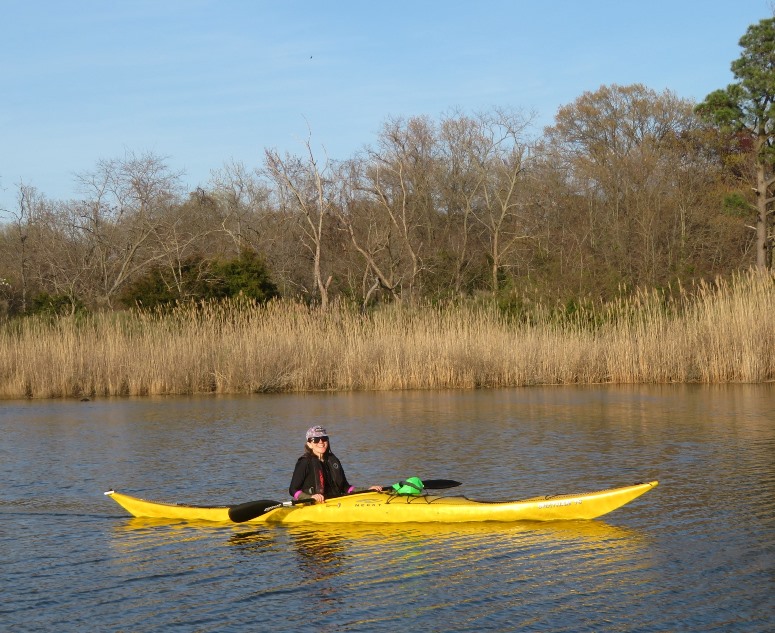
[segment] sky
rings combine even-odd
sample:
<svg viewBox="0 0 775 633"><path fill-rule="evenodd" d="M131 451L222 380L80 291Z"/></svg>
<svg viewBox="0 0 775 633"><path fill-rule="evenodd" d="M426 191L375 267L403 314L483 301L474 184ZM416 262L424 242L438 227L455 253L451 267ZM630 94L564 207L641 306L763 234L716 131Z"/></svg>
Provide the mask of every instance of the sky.
<svg viewBox="0 0 775 633"><path fill-rule="evenodd" d="M182 184L189 190L208 185L213 171L235 161L251 169L262 166L265 148L302 155L308 139L316 156L346 160L374 142L387 119L423 115L435 120L455 110L472 113L503 106L534 114L536 135L553 122L557 109L604 85L641 83L660 92L667 89L696 102L734 80L729 65L742 54L738 42L749 26L773 15L774 0L389 0L0 0L0 221L12 218L20 185L32 186L50 200L81 198L77 175L95 171L99 161L149 153L164 158L170 170L183 173Z"/></svg>

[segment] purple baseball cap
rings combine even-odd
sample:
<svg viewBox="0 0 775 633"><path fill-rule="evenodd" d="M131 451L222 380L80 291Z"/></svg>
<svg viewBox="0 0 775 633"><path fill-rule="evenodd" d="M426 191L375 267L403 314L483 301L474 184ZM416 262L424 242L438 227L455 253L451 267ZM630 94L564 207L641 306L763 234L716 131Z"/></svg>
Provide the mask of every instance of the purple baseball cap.
<svg viewBox="0 0 775 633"><path fill-rule="evenodd" d="M328 435L324 427L318 425L312 427L307 430L306 435L306 440L309 441L310 439L322 437L327 437Z"/></svg>

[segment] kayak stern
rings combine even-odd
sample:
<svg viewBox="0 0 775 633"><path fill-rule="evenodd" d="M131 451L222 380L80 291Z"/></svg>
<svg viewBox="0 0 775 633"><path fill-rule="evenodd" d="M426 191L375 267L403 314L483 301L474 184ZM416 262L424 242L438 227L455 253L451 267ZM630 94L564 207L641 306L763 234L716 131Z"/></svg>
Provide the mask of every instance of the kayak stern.
<svg viewBox="0 0 775 633"><path fill-rule="evenodd" d="M206 506L197 506L181 504L165 503L150 501L119 493L112 489L104 493L135 517L148 518L175 519L195 521L231 522L228 513L228 507Z"/></svg>

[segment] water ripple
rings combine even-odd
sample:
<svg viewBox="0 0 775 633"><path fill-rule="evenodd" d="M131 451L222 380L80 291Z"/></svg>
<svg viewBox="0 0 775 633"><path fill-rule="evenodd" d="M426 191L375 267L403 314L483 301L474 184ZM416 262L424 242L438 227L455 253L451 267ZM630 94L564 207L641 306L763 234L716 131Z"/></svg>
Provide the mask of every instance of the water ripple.
<svg viewBox="0 0 775 633"><path fill-rule="evenodd" d="M669 387L512 390L494 392L284 396L261 398L123 400L88 410L61 403L23 405L0 411L0 434L13 443L0 464L0 545L3 587L0 618L6 630L132 632L181 631L463 631L622 632L706 631L757 633L773 630L772 562L775 558L775 430L771 418L775 388L743 387L726 389ZM382 482L416 473L462 480L461 493L476 498L516 498L660 478L660 487L601 521L554 524L495 524L355 526L225 526L131 519L101 493L106 483L125 483L128 492L187 502L231 502L284 493L288 456L299 452L296 435L314 419L330 427L353 482Z"/></svg>

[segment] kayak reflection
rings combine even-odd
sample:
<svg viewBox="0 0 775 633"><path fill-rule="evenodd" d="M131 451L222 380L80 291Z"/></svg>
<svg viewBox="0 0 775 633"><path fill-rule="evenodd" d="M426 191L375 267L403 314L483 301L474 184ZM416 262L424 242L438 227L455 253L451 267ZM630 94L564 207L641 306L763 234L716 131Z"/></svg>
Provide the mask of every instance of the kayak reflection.
<svg viewBox="0 0 775 633"><path fill-rule="evenodd" d="M455 594L464 586L479 586L479 576L497 574L498 586L476 591L519 591L520 586L533 586L537 577L552 577L556 583L567 582L559 578L583 577L602 590L609 591L624 580L618 572L647 566L652 550L651 536L638 531L610 525L600 521L572 521L559 523L481 524L404 524L387 526L361 525L297 525L281 527L267 527L231 536L229 542L251 557L257 555L266 564L281 552L286 562L296 562L284 570L296 577L312 611L330 615L346 605L348 591L357 593L359 608L366 613L376 613L383 604L417 605L418 609L428 608L428 592L441 596ZM378 624L364 621L364 627Z"/></svg>
<svg viewBox="0 0 775 633"><path fill-rule="evenodd" d="M601 520L554 522L520 522L508 523L490 522L447 524L433 523L413 523L391 524L388 531L382 524L300 524L281 526L262 526L257 529L247 531L239 525L230 526L232 532L227 543L245 549L263 549L257 543L289 544L289 540L296 545L302 555L313 555L318 559L341 554L348 546L360 552L385 551L385 547L399 547L419 541L426 545L449 545L477 547L483 544L505 544L522 545L526 542L578 543L588 546L625 545L635 547L650 539L648 535L636 530L611 525ZM168 519L129 518L114 527L115 536L134 534L148 540L194 541L224 534L224 526L210 522L172 521Z"/></svg>
<svg viewBox="0 0 775 633"><path fill-rule="evenodd" d="M530 550L550 550L554 552L584 551L588 554L593 552L611 561L630 556L636 551L648 547L651 540L649 536L638 531L611 525L601 521L568 521L553 523L480 523L445 525L439 524L409 524L391 525L389 531L378 525L362 524L345 525L341 524L294 525L277 528L267 526L257 530L233 534L228 541L246 551L261 552L267 548L267 543L273 542L277 548L293 547L301 566L326 567L333 573L344 564L368 565L370 560L385 563L385 558L396 557L411 558L418 555L428 556L438 551L451 552L472 562L499 552L504 555L515 555Z"/></svg>
<svg viewBox="0 0 775 633"><path fill-rule="evenodd" d="M318 531L301 529L293 530L279 530L263 528L251 531L236 533L229 537L228 544L237 548L244 553L259 554L271 549L290 549L296 553L300 568L311 572L313 576L318 577L329 574L326 569L335 568L341 564L347 555L348 545L347 539L343 537L341 530L334 532L322 534Z"/></svg>
<svg viewBox="0 0 775 633"><path fill-rule="evenodd" d="M484 623L500 617L502 607L493 606L493 596L510 596L511 605L521 605L530 612L547 598L534 592L537 586L548 587L553 596L581 590L607 594L621 589L621 584L632 584L631 591L640 596L643 574L654 568L655 545L650 533L607 524L599 520L540 523L401 524L397 525L354 524L234 525L131 519L116 525L112 535L113 546L121 553L113 562L119 576L152 586L160 574L174 574L179 587L204 582L220 591L218 600L238 611L256 604L263 610L280 609L289 626L301 631L312 625L324 628L333 620L346 616L353 630L394 630L399 627L397 611L384 605L401 605L401 616L423 618L440 608L456 608L462 600ZM232 596L235 586L242 589Z"/></svg>

